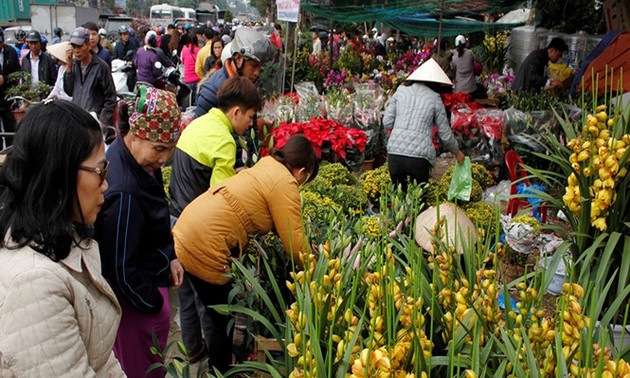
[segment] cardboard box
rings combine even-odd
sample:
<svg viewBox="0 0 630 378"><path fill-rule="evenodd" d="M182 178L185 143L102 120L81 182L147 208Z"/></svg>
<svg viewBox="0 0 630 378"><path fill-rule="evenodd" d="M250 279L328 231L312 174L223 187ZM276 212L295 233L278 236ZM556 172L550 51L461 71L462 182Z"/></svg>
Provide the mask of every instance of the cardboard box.
<svg viewBox="0 0 630 378"><path fill-rule="evenodd" d="M608 30L615 30L619 32L630 32L630 2L627 0L605 0L603 7L604 16Z"/></svg>

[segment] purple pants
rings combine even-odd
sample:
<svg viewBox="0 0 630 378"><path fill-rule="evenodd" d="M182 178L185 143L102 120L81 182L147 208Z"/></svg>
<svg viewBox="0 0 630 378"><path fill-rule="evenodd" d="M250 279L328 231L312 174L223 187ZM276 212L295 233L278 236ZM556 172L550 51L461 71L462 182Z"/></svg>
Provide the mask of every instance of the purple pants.
<svg viewBox="0 0 630 378"><path fill-rule="evenodd" d="M169 332L170 320L170 310L168 296L168 288L158 288L164 300L161 312L157 314L149 314L141 312L134 307L123 295L116 293L122 309L121 320L113 350L125 373L130 378L162 378L166 375L162 369L158 368L145 375L150 365L156 362L160 362L160 357L151 354L150 349L153 345L152 336L153 331L157 335L160 351L166 347Z"/></svg>

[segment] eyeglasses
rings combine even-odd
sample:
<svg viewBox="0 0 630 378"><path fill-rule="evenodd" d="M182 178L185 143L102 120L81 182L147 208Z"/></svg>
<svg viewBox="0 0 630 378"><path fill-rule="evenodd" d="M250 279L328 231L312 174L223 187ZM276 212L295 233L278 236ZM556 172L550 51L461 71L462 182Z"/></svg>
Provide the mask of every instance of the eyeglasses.
<svg viewBox="0 0 630 378"><path fill-rule="evenodd" d="M102 184L106 177L108 172L109 161L105 161L105 164L103 168L99 167L95 167L79 166L79 169L96 173L99 177L101 181L99 182Z"/></svg>

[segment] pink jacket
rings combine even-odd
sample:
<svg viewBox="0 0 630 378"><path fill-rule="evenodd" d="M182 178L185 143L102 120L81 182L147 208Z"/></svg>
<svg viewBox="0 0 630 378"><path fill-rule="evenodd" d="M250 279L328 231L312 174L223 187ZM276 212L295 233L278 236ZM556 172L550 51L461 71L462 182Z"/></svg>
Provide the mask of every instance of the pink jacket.
<svg viewBox="0 0 630 378"><path fill-rule="evenodd" d="M195 64L196 60L200 47L196 46L195 45L191 52L190 44L183 47L181 55L182 62L184 66L184 83L189 84L196 83L200 81L200 79L195 70Z"/></svg>

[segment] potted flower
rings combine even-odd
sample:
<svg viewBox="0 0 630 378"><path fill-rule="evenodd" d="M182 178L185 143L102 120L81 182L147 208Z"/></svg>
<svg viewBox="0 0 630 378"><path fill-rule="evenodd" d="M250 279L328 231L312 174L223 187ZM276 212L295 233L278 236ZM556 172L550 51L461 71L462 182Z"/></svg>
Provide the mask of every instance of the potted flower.
<svg viewBox="0 0 630 378"><path fill-rule="evenodd" d="M7 80L9 86L5 93L8 99L15 98L12 112L16 120L19 121L23 116L27 108L31 103L40 101L48 95L52 89L52 87L46 83L40 82L34 85L32 83L31 74L23 71L19 71L8 75Z"/></svg>

